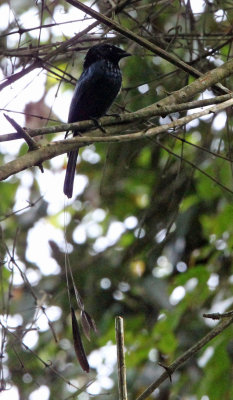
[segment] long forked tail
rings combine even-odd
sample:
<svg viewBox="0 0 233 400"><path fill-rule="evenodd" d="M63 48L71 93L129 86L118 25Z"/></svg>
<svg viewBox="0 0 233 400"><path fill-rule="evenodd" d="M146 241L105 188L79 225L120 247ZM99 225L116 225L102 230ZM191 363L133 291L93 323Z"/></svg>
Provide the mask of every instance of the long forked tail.
<svg viewBox="0 0 233 400"><path fill-rule="evenodd" d="M69 157L67 166L64 184L63 191L65 195L69 198L71 198L73 193L73 188L75 173L76 169L76 165L78 154L78 150L73 150L75 151L71 151L68 156Z"/></svg>

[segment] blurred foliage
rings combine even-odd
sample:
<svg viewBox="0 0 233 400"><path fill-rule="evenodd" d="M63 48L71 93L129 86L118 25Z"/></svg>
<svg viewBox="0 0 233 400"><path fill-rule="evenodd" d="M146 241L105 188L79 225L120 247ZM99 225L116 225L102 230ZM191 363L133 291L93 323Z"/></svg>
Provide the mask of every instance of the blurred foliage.
<svg viewBox="0 0 233 400"><path fill-rule="evenodd" d="M225 114L226 124L219 124L218 115L209 116L176 132L176 137L165 133L157 139L110 145L100 144L89 146L89 154L97 156L97 163L83 150L75 185L79 185L80 175L88 176L88 183L82 193L66 206L59 209L42 197L41 178L36 168L23 172L1 184L1 240L0 247L1 275L1 316L2 330L1 363L1 383L7 387L17 386L20 400L29 398L30 393L44 386L50 389L49 399L63 400L73 398L87 400L92 397L111 400L117 397L117 367L112 346L115 342L114 316L124 316L128 391L130 399L135 399L162 371L157 362L169 364L208 332L213 323L202 318L203 312L222 312L230 308L232 303L233 267L232 263L233 229L232 224L233 206L231 150L232 109ZM232 57L232 27L233 9L231 1L204 1L201 12L193 13L194 1L143 1L137 2L129 1L116 17L124 27L129 28L204 72L209 70ZM56 97L64 96L80 73L85 52L92 44L104 39L122 46L134 55L121 63L123 74L123 88L111 110L116 112L137 110L155 102L192 81L192 77L125 38L112 32L110 37L103 26L82 37L77 46L57 56L52 65L47 65L45 92L56 87ZM232 398L232 328L227 329L174 374L172 384L167 380L156 393L156 399L216 400ZM39 39L39 30L20 31L24 26L20 19L32 6L31 1L10 2L11 19L1 31L0 40L3 55L0 62L2 75L16 72L32 61L31 57L19 55L22 50L51 51L56 43L65 41L68 37L52 27L46 26L47 40ZM84 338L84 346L91 360L98 356L99 363L93 365L89 376L81 371L73 351L70 313L65 272L65 255L66 249L76 284L88 312L94 319L98 329L89 342ZM52 2L34 2L33 9L38 18L38 25L55 24L58 12L65 15L72 7L65 2L58 0ZM65 163L57 168L52 162L45 163L47 173L64 175ZM46 257L41 243L50 226L53 230L46 247L50 255ZM85 386L94 378L98 384L94 389L84 387L81 395L74 391ZM102 13L110 7L110 3L99 1L95 4ZM67 248L54 235L58 231L67 238ZM154 118L147 123L153 125L164 123L164 118ZM9 160L7 152L1 151L1 165ZM19 199L25 203L25 210L16 212ZM17 51L17 55L4 55L9 46ZM36 261L32 261L28 254L28 247L33 248ZM232 89L232 77L222 83ZM61 87L56 86L62 76L62 71L66 71ZM76 32L83 29L82 22L76 22ZM57 343L47 320L52 321ZM26 145L22 144L18 154L26 152ZM28 347L23 346L25 338L30 334ZM56 265L56 272L49 273L51 265ZM11 31L19 31L14 37L14 47ZM8 6L9 2L3 1L1 7Z"/></svg>

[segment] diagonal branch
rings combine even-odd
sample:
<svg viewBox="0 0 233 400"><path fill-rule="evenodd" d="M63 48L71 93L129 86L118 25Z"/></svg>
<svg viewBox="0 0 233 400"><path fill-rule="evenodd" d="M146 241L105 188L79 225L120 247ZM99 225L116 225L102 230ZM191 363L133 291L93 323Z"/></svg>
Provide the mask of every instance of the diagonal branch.
<svg viewBox="0 0 233 400"><path fill-rule="evenodd" d="M39 148L39 146L32 137L32 136L28 134L28 132L19 125L14 120L4 113L5 118L6 118L11 125L15 128L19 137L24 139L26 142L29 148L30 151L35 150Z"/></svg>
<svg viewBox="0 0 233 400"><path fill-rule="evenodd" d="M173 374L176 369L177 369L184 363L192 357L209 342L214 338L220 334L228 327L232 324L233 320L233 316L232 318L225 319L218 325L214 328L205 336L201 339L189 349L185 352L166 368L167 370L142 393L136 400L144 400L148 398L153 392L157 388L168 378Z"/></svg>

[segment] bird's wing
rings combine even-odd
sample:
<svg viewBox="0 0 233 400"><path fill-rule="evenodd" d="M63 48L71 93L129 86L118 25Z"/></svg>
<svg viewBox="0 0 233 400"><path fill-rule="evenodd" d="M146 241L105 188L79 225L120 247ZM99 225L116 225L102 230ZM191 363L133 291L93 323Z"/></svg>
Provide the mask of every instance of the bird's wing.
<svg viewBox="0 0 233 400"><path fill-rule="evenodd" d="M68 122L75 122L87 119L89 119L90 115L89 102L93 102L93 96L95 93L95 89L98 84L103 78L104 72L99 63L92 64L87 70L84 70L77 82L71 103L68 118Z"/></svg>

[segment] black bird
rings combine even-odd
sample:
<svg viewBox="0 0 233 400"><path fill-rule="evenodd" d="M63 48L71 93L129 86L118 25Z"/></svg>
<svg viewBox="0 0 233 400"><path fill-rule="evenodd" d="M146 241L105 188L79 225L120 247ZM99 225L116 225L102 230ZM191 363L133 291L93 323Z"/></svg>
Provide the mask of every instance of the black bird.
<svg viewBox="0 0 233 400"><path fill-rule="evenodd" d="M120 59L131 55L130 54L119 48L113 45L107 44L99 44L90 48L85 57L82 74L77 82L73 97L70 106L68 120L69 123L92 119L95 120L106 114L106 113L116 97L121 87L122 77L118 63ZM63 190L65 195L70 199L72 196L74 179L78 154L78 149L68 153L68 162ZM78 135L78 131L73 131L73 136Z"/></svg>

